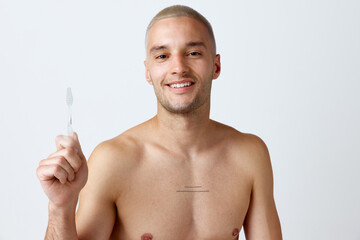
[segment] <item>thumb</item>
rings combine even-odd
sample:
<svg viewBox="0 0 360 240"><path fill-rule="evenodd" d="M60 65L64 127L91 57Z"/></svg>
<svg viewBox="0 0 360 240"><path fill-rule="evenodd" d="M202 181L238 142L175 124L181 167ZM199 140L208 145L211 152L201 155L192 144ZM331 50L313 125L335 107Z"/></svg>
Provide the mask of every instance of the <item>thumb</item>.
<svg viewBox="0 0 360 240"><path fill-rule="evenodd" d="M71 132L67 135L73 138L74 140L78 141L78 136L76 132Z"/></svg>
<svg viewBox="0 0 360 240"><path fill-rule="evenodd" d="M74 139L79 148L80 152L81 150L81 146L78 138L78 134L75 132L71 132L69 135L70 137Z"/></svg>
<svg viewBox="0 0 360 240"><path fill-rule="evenodd" d="M75 140L78 146L79 153L80 153L82 158L85 159L86 159L82 151L81 145L79 141L78 134L76 132L72 132L68 135L71 137Z"/></svg>

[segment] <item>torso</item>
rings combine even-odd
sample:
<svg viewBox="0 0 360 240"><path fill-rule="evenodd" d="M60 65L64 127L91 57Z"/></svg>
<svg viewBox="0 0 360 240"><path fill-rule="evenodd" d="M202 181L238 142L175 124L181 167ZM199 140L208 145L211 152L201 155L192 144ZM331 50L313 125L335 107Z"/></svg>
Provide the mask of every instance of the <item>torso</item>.
<svg viewBox="0 0 360 240"><path fill-rule="evenodd" d="M189 159L184 156L176 154L162 147L156 143L144 141L138 146L138 159L134 160L135 166L126 176L126 183L121 186L121 193L116 202L117 212L117 218L111 239L132 240L145 240L150 239L165 240L169 239L176 240L226 240L237 239L245 218L250 202L251 189L252 185L249 170L250 159L246 153L241 154L241 146L234 146L242 141L232 141L231 133L228 138L222 138L205 151L201 152ZM238 140L241 133L236 134ZM230 133L236 130L229 130Z"/></svg>

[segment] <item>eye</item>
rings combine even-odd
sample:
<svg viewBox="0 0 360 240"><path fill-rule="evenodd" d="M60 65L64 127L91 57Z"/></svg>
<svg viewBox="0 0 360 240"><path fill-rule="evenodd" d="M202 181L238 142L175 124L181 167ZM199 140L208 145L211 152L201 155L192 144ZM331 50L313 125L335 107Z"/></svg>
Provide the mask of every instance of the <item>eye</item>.
<svg viewBox="0 0 360 240"><path fill-rule="evenodd" d="M167 56L163 54L161 55L156 56L156 59L160 59L161 60L166 58Z"/></svg>
<svg viewBox="0 0 360 240"><path fill-rule="evenodd" d="M198 52L190 52L189 55L192 56L199 56L202 54Z"/></svg>

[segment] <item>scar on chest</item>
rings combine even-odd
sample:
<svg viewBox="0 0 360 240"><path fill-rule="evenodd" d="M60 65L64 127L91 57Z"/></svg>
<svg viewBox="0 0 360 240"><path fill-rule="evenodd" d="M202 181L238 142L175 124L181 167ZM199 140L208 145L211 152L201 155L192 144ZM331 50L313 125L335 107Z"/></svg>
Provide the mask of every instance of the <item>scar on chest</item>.
<svg viewBox="0 0 360 240"><path fill-rule="evenodd" d="M153 238L152 234L150 233L145 233L141 236L141 240L152 240Z"/></svg>
<svg viewBox="0 0 360 240"><path fill-rule="evenodd" d="M150 233L145 233L141 236L141 240L151 240L153 239L153 235ZM238 236L239 232L239 229L237 228L236 227L233 231L232 235L234 236Z"/></svg>
<svg viewBox="0 0 360 240"><path fill-rule="evenodd" d="M205 190L201 189L203 187L201 186L184 186L185 189L181 190L182 189L175 191L178 192L209 192L209 190Z"/></svg>

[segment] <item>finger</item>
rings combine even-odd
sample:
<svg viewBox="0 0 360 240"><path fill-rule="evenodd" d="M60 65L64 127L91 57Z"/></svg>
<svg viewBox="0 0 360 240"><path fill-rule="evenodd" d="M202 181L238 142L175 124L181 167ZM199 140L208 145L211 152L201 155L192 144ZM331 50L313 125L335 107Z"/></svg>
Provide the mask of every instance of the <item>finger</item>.
<svg viewBox="0 0 360 240"><path fill-rule="evenodd" d="M78 136L76 132L71 132L71 134L70 132L68 136L72 137L74 140L78 141Z"/></svg>
<svg viewBox="0 0 360 240"><path fill-rule="evenodd" d="M58 165L62 168L67 172L68 180L69 181L73 181L75 178L75 174L74 170L66 159L62 156L56 156L51 158L50 158L40 161L40 166Z"/></svg>
<svg viewBox="0 0 360 240"><path fill-rule="evenodd" d="M60 139L64 138L65 135L59 135L55 137L55 143L57 151L65 148L65 146L62 146L60 143Z"/></svg>
<svg viewBox="0 0 360 240"><path fill-rule="evenodd" d="M77 152L81 152L81 155L83 155L80 143L78 139L78 136L75 131L68 136L66 135L58 135L55 139L57 150L60 150L66 148L72 148L76 150Z"/></svg>
<svg viewBox="0 0 360 240"><path fill-rule="evenodd" d="M71 132L68 136L69 138L73 140L76 146L80 148L78 149L81 150L81 146L79 141L78 136L76 132Z"/></svg>
<svg viewBox="0 0 360 240"><path fill-rule="evenodd" d="M71 135L72 133L71 137L73 137L73 138L77 144L79 148L80 157L84 160L86 161L86 159L82 151L81 145L79 140L78 135L76 132L72 132Z"/></svg>
<svg viewBox="0 0 360 240"><path fill-rule="evenodd" d="M64 148L66 149L62 149L50 155L49 155L48 159L58 157L60 157L67 161L68 165L69 163L71 167L74 171L76 173L80 168L83 163L83 161L80 155L74 149L70 148ZM60 161L62 161L61 159Z"/></svg>
<svg viewBox="0 0 360 240"><path fill-rule="evenodd" d="M70 148L75 148L76 146L75 140L70 136L64 135L58 135L57 137L56 135L55 142L57 150L61 150L62 149L72 147Z"/></svg>
<svg viewBox="0 0 360 240"><path fill-rule="evenodd" d="M66 171L58 165L52 165L54 169L54 177L58 179L62 184L65 184L67 181L68 176Z"/></svg>
<svg viewBox="0 0 360 240"><path fill-rule="evenodd" d="M60 181L63 184L67 182L67 177L68 179L67 173L63 168L58 165L54 164L56 165L42 165L38 167L37 171L37 175L40 181L47 181L56 179Z"/></svg>

